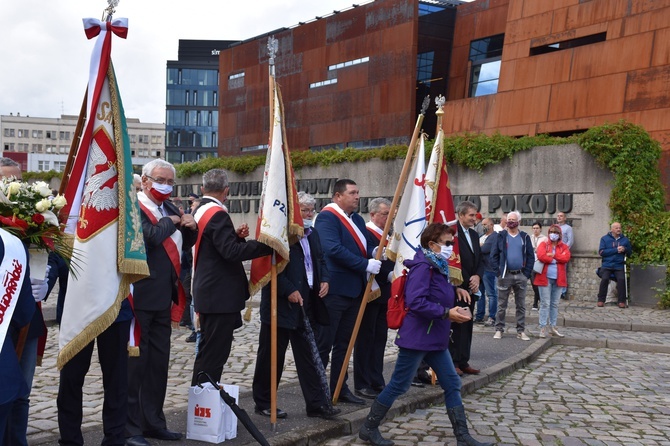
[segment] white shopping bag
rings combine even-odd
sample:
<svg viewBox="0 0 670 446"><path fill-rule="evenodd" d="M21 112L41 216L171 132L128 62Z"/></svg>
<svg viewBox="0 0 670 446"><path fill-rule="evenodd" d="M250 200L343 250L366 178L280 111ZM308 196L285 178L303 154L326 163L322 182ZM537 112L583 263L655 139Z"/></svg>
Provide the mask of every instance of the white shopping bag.
<svg viewBox="0 0 670 446"><path fill-rule="evenodd" d="M224 414L225 408L230 409L223 401L220 396L218 389L214 387L211 383L205 383L201 386L192 386L189 390L187 424L187 439L199 440L214 443L222 443L226 438L225 431Z"/></svg>
<svg viewBox="0 0 670 446"><path fill-rule="evenodd" d="M227 440L236 438L237 434L237 417L230 407L224 403L224 419L225 439ZM236 402L239 402L239 386L235 385L224 385L223 388L230 396L234 398Z"/></svg>

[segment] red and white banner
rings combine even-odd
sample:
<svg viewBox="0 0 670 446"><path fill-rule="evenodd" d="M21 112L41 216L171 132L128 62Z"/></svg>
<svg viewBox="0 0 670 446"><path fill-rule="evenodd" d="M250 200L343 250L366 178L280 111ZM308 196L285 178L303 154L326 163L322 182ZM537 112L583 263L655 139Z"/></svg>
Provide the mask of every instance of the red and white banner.
<svg viewBox="0 0 670 446"><path fill-rule="evenodd" d="M444 136L441 127L437 134L426 172L426 199L428 214L428 222L431 223L435 222L453 225L457 224L457 218L450 188L446 159L443 146ZM462 272L458 242L458 238L456 237L452 256L449 260L449 277L451 282L457 285L462 283Z"/></svg>
<svg viewBox="0 0 670 446"><path fill-rule="evenodd" d="M67 217L65 232L74 236L73 249L74 269L69 278L59 335L59 352L57 364L59 369L83 348L113 323L119 312L121 304L129 293L129 284L149 275L141 226L140 211L132 182L133 176L129 139L121 100L111 60L112 33L124 38L127 34L127 18L104 23L94 19L83 19L88 39L97 36L91 60L87 97L87 118L71 171L65 172L63 178L69 178L65 191L67 205L62 211Z"/></svg>
<svg viewBox="0 0 670 446"><path fill-rule="evenodd" d="M273 87L274 95L273 120L263 180L263 187L260 202L260 211L256 231L256 239L274 249L276 254L277 272L282 272L289 260L289 244L303 236L304 231L302 218L299 209L294 173L292 168L288 144L285 139L284 113L280 89L273 76L269 76ZM259 258L253 259L250 276L250 292L252 296L270 281L272 259L270 255Z"/></svg>

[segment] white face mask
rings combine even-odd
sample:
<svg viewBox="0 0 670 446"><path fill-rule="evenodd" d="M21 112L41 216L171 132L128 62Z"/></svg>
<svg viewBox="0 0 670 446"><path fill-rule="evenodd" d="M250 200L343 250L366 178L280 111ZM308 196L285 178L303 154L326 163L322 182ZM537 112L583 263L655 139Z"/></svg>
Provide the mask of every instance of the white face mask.
<svg viewBox="0 0 670 446"><path fill-rule="evenodd" d="M556 242L554 241L558 241L560 239L560 235L555 233L550 233L549 236L550 240Z"/></svg>
<svg viewBox="0 0 670 446"><path fill-rule="evenodd" d="M303 219L303 225L305 229L311 228L313 225L313 220L309 219Z"/></svg>
<svg viewBox="0 0 670 446"><path fill-rule="evenodd" d="M441 245L440 247L441 251L440 254L445 260L449 260L453 252L453 245L451 246L445 246Z"/></svg>
<svg viewBox="0 0 670 446"><path fill-rule="evenodd" d="M171 194L174 187L168 184L161 184L154 182L152 184L152 188L156 190L162 194Z"/></svg>

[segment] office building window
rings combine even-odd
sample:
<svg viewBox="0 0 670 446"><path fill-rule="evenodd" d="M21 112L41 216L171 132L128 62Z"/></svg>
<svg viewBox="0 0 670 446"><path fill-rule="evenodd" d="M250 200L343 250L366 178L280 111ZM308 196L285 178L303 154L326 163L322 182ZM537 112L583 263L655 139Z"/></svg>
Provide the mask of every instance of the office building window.
<svg viewBox="0 0 670 446"><path fill-rule="evenodd" d="M497 93L504 39L504 34L493 36L477 40L471 42L469 59L472 65L470 76L469 97L475 97Z"/></svg>
<svg viewBox="0 0 670 446"><path fill-rule="evenodd" d="M37 153L42 153L43 149L43 148L42 144L33 144L32 147L32 152Z"/></svg>
<svg viewBox="0 0 670 446"><path fill-rule="evenodd" d="M46 160L41 160L39 161L38 162L38 171L46 171L50 170L50 161Z"/></svg>
<svg viewBox="0 0 670 446"><path fill-rule="evenodd" d="M330 79L314 83L311 83L309 87L311 89L329 85L338 83L337 82L337 78L333 78L335 79Z"/></svg>
<svg viewBox="0 0 670 446"><path fill-rule="evenodd" d="M64 171L66 166L66 162L64 161L54 161L54 170L56 170L58 172L62 172Z"/></svg>
<svg viewBox="0 0 670 446"><path fill-rule="evenodd" d="M41 130L33 130L32 133L32 137L35 138L40 138L40 140L43 136L43 131Z"/></svg>
<svg viewBox="0 0 670 446"><path fill-rule="evenodd" d="M15 135L15 129L5 128L4 131L4 136L7 137L14 137Z"/></svg>
<svg viewBox="0 0 670 446"><path fill-rule="evenodd" d="M367 56L365 57L356 59L336 64L332 65L329 66L328 70L333 71L331 70L336 70L342 68L360 64L369 62L369 57Z"/></svg>
<svg viewBox="0 0 670 446"><path fill-rule="evenodd" d="M423 53L417 55L417 83L424 84L427 86L430 86L433 71L434 51L431 51Z"/></svg>

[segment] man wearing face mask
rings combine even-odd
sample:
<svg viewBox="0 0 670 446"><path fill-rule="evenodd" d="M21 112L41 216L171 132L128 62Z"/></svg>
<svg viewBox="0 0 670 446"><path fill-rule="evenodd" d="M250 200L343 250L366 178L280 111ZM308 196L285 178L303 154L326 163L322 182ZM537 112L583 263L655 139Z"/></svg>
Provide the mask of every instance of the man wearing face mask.
<svg viewBox="0 0 670 446"><path fill-rule="evenodd" d="M170 350L171 322L176 326L181 318L185 299L179 277L181 268L180 261L182 249L191 247L197 238L197 225L192 215L182 214L169 200L174 183L175 169L170 163L160 159L156 159L143 166L141 179L142 189L137 195L141 210L142 227L150 276L135 283L133 295L135 317L141 328L140 356L128 359L128 415L126 425L126 445L145 446L149 444L145 437L167 440L180 440L183 434L167 430L163 407L167 384Z"/></svg>
<svg viewBox="0 0 670 446"><path fill-rule="evenodd" d="M468 291L471 297L470 302L458 301L455 305L469 308L473 315L475 303L481 296L480 285L485 269L477 232L473 228L476 221L477 209L476 205L469 201L462 201L457 205L456 210L458 220L457 227L457 241L460 253L463 282L459 287ZM466 322L453 324L451 340L449 348L458 375L467 374L478 374L481 370L471 367L469 363L471 350L473 327L473 319ZM443 251L447 251L444 255L451 255L453 246L442 246Z"/></svg>
<svg viewBox="0 0 670 446"><path fill-rule="evenodd" d="M315 199L305 192L299 192L298 197L301 215L303 219L305 234L300 241L290 246L290 256L288 265L277 278L277 386L282 375L287 347L290 342L308 417L319 417L330 420L341 411L332 407L321 388L315 362L310 352L310 346L304 335L305 328L304 313L312 321L325 325L329 324L328 312L322 300L328 292L329 276L317 232L312 227L312 219L314 215ZM270 326L271 320L270 283L263 288L260 307L261 326L260 330L256 364L253 382L253 395L256 413L270 417L271 394L270 383L271 341ZM279 408L276 416L283 419L287 414Z"/></svg>
<svg viewBox="0 0 670 446"><path fill-rule="evenodd" d="M501 339L505 328L505 318L510 291L514 292L516 308L517 332L517 338L526 341L531 341L525 332L525 304L527 284L532 272L535 256L532 242L528 234L518 229L521 218L521 214L517 211L511 211L507 217L507 228L499 233L492 249L490 259L491 265L498 279L498 308L496 316L496 332L493 339Z"/></svg>

